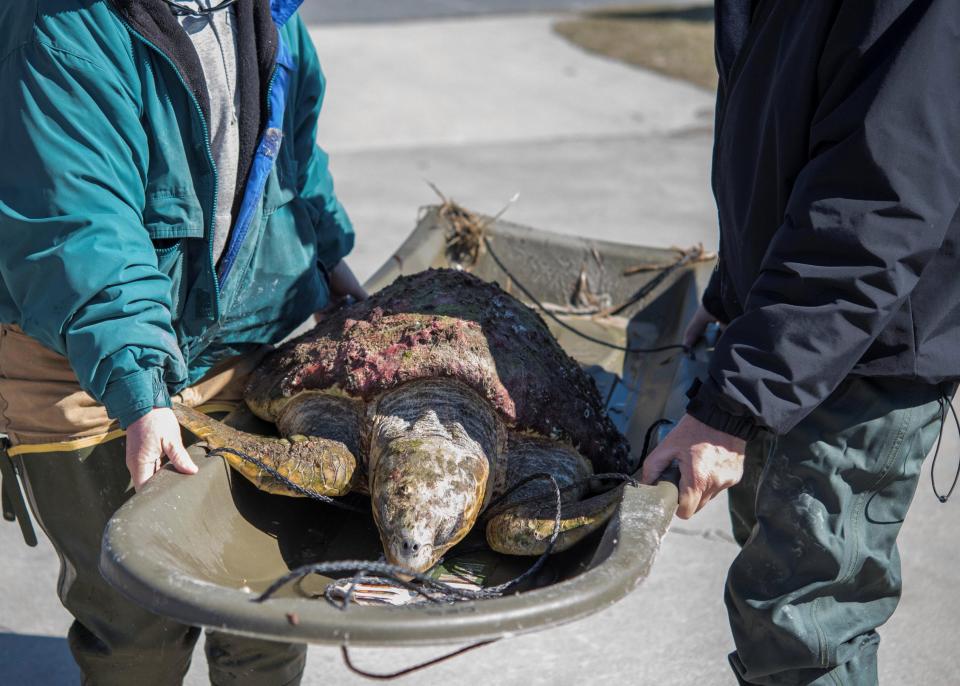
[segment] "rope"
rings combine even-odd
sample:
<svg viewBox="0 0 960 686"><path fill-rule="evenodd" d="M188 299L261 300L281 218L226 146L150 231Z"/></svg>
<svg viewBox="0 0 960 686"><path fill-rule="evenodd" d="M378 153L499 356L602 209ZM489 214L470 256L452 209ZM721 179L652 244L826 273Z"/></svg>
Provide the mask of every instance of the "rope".
<svg viewBox="0 0 960 686"><path fill-rule="evenodd" d="M514 275L494 252L488 238L484 235L483 240L488 253L496 264L512 281L518 288L541 312L563 328L581 338L602 346L630 354L639 354L654 353L672 350L680 350L689 354L690 348L682 344L672 344L650 348L621 346L587 334L565 322L547 308ZM626 303L615 310L612 314L616 314L648 294L665 279L667 275L681 265L679 261L667 268L644 287ZM648 291L644 291L649 286Z"/></svg>
<svg viewBox="0 0 960 686"><path fill-rule="evenodd" d="M597 474L562 489L551 474L539 473L520 480L488 505L487 512L526 484L536 480L547 479L553 487L556 508L551 537L545 550L528 569L513 579L496 586L473 591L438 581L427 575L413 572L382 561L366 561L354 560L318 563L301 566L278 579L252 601L264 603L290 582L302 579L311 574L338 574L353 571L354 575L342 598L338 601L333 595L334 584L328 584L324 591L325 601L345 612L351 604L356 586L363 580L397 584L435 604L463 600L476 600L499 597L514 589L539 572L552 552L559 537L562 518L562 492L587 481L619 480L633 486L639 486L639 482L630 475L614 473ZM347 644L341 645L341 656L347 668L355 674L374 680L392 680L430 667L495 642L500 639L490 639L473 643L449 653L392 673L375 673L358 668L352 661ZM362 511L294 483L275 469L264 464L262 460L231 448L219 448L209 452L210 455L228 453L258 467L289 489L308 498L354 511ZM670 420L658 419L646 432L641 459L645 458L654 429ZM523 501L543 500L543 496Z"/></svg>
<svg viewBox="0 0 960 686"><path fill-rule="evenodd" d="M294 482L274 468L265 464L262 460L235 449L227 447L220 447L209 451L208 456L222 456L226 454L231 454L256 467L270 476L288 489L302 496L352 512L366 512L365 509L338 500L306 488Z"/></svg>
<svg viewBox="0 0 960 686"><path fill-rule="evenodd" d="M275 581L253 601L261 603L269 599L288 583L315 573L328 575L355 572L342 602L336 603L330 592L332 584L325 589L325 599L344 611L350 605L355 586L369 574L375 574L378 581L387 580L418 594L432 602L459 600L473 600L498 597L512 590L540 571L555 546L561 532L562 510L562 493L588 482L617 480L635 487L641 485L632 475L617 473L595 474L561 489L553 475L546 473L537 473L520 480L487 505L487 513L495 513L495 508L523 486L536 480L548 480L553 488L555 511L552 533L545 550L528 569L513 579L497 586L471 591L440 582L426 575L380 561L351 560L314 563L298 567ZM210 451L210 455L232 454L264 471L288 489L308 498L356 512L366 512L361 508L343 503L299 485L259 459L233 448L223 447ZM659 419L647 429L640 461L646 456L654 430L671 420ZM516 507L534 501L539 501L549 496L536 496L510 505Z"/></svg>
<svg viewBox="0 0 960 686"><path fill-rule="evenodd" d="M467 600L474 599L467 590L454 587L448 589L442 588L447 585L439 582L427 575L413 572L404 568L384 562L365 560L345 560L339 561L313 563L295 568L272 583L266 590L252 601L259 603L263 603L275 595L282 587L295 580L314 574L333 575L351 572L359 572L376 574L378 579L385 578L413 592L417 593L432 602L441 603L446 599L437 593L449 590L450 595L457 595L459 599ZM339 609L346 610L347 606L334 603ZM419 585L413 584L415 580Z"/></svg>
<svg viewBox="0 0 960 686"><path fill-rule="evenodd" d="M552 552L561 532L563 492L588 482L617 480L635 487L641 485L632 475L617 473L595 474L561 489L553 475L546 473L537 473L524 478L514 484L506 491L488 504L486 517L496 514L495 508L523 486L538 480L548 480L553 488L555 511L552 533L544 551L526 571L503 584L474 591L460 588L438 581L427 575L381 561L352 560L314 563L295 568L275 581L253 601L261 603L269 599L290 582L315 574L333 575L354 572L354 576L339 604L331 594L332 584L326 588L324 594L326 600L341 610L346 610L351 602L354 589L361 579L371 580L366 574L374 574L377 582L389 581L420 595L431 602L474 600L499 597L513 590L539 572ZM326 503L332 499L300 487L281 476L280 481L286 486L304 495ZM275 476L276 471L263 465L262 461L232 449L219 449L238 455ZM645 457L654 429L670 420L660 419L652 424L646 434L642 456ZM511 509L530 502L543 500L546 496L535 496L511 505Z"/></svg>
<svg viewBox="0 0 960 686"><path fill-rule="evenodd" d="M960 460L958 463L951 486L946 494L941 494L938 489L935 474L935 470L946 422L948 408L952 414L959 436L960 434L960 419L958 419L957 413L949 399L943 394L938 400L940 405L941 421L941 425L937 440L936 446L931 465L931 484L935 495L941 503L946 503L952 495L960 478Z"/></svg>
<svg viewBox="0 0 960 686"><path fill-rule="evenodd" d="M529 477L513 485L509 491L488 503L482 515L482 521L486 521L503 512L536 502L541 502L547 497L541 494L528 497L522 500L512 502L504 509L497 511L496 506L502 503L507 497L533 479ZM590 484L595 481L619 481L630 486L637 487L641 485L640 481L625 473L600 473L591 475L582 479L572 482L560 489L562 495L582 486Z"/></svg>
<svg viewBox="0 0 960 686"><path fill-rule="evenodd" d="M174 0L163 0L171 9L174 15L179 16L186 16L198 18L203 18L228 8L237 2L237 0L224 0L215 6L209 7L190 7Z"/></svg>
<svg viewBox="0 0 960 686"><path fill-rule="evenodd" d="M664 418L660 418L651 424L646 431L643 445L641 453L641 464L642 464L648 453L654 431L661 426L676 423L671 420Z"/></svg>
<svg viewBox="0 0 960 686"><path fill-rule="evenodd" d="M621 305L611 310L608 314L616 316L651 293L672 273L682 266L687 264L694 259L699 259L703 254L703 250L701 245L700 249L696 248L683 252L679 259L664 268L653 278L634 293L634 295Z"/></svg>
<svg viewBox="0 0 960 686"><path fill-rule="evenodd" d="M347 645L341 645L341 655L347 668L356 674L374 680L392 680L422 670L473 650L494 643L500 639L490 639L474 643L441 656L392 673L375 673L360 669L354 665L351 659Z"/></svg>
<svg viewBox="0 0 960 686"><path fill-rule="evenodd" d="M349 572L371 573L421 595L431 602L439 602L461 600L475 600L499 597L512 590L540 571L552 551L561 532L562 510L561 490L555 478L551 474L539 473L530 476L516 483L503 495L498 498L498 502L533 480L548 480L553 487L556 504L556 509L552 534L545 550L528 569L516 577L502 584L474 591L460 588L436 580L425 574L417 573L399 566L381 562L359 560L315 563L301 566L291 571L271 584L254 602L263 603L288 583L315 573L328 575ZM349 605L355 581L350 586L343 603L335 605L344 611ZM325 592L326 600L331 601L329 594ZM419 585L412 584L415 580Z"/></svg>

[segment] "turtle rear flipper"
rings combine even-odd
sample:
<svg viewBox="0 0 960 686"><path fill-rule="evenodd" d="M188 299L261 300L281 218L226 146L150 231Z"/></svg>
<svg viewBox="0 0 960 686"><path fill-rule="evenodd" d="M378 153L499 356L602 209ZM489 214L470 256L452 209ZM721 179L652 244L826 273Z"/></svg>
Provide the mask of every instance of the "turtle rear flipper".
<svg viewBox="0 0 960 686"><path fill-rule="evenodd" d="M343 443L325 438L297 436L290 440L265 437L236 430L193 409L175 402L173 410L180 424L205 442L212 450L225 449L219 453L231 466L260 489L275 494L294 496L304 495L290 489L269 473L271 469L285 479L311 492L332 497L344 495L352 490L357 472L357 463L353 454Z"/></svg>

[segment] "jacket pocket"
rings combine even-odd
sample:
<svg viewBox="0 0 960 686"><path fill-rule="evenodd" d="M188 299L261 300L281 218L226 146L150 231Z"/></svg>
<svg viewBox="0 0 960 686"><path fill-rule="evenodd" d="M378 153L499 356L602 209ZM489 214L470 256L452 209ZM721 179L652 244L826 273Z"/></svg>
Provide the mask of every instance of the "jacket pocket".
<svg viewBox="0 0 960 686"><path fill-rule="evenodd" d="M203 213L195 193L191 190L172 189L170 190L158 190L148 193L144 213L144 226L158 249L169 247L173 243L167 242L171 239L200 238L205 235Z"/></svg>
<svg viewBox="0 0 960 686"><path fill-rule="evenodd" d="M163 239L155 242L155 250L158 270L169 278L171 282L170 296L171 300L171 312L175 320L179 318L185 298L187 281L184 277L184 268L186 244L186 239L181 238L177 239Z"/></svg>
<svg viewBox="0 0 960 686"><path fill-rule="evenodd" d="M156 255L158 270L171 280L170 294L172 317L176 320L180 318L186 297L187 279L185 275L186 253L189 245L197 242L186 239L203 238L205 234L203 213L195 192L191 190L156 190L148 194L144 216L144 226L153 244ZM199 243L206 249L206 242Z"/></svg>

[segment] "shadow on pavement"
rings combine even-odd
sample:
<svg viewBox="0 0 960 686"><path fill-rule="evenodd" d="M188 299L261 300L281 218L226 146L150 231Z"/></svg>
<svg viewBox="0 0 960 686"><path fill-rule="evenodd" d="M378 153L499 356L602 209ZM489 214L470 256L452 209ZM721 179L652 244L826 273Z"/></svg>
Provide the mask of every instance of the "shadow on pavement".
<svg viewBox="0 0 960 686"><path fill-rule="evenodd" d="M598 19L639 20L684 21L694 23L714 22L714 7L710 5L688 7L646 10L642 8L613 8L584 11L583 16Z"/></svg>
<svg viewBox="0 0 960 686"><path fill-rule="evenodd" d="M0 631L0 684L20 684L34 686L59 686L65 684L79 683L80 674L71 655L65 638L33 635L26 635Z"/></svg>

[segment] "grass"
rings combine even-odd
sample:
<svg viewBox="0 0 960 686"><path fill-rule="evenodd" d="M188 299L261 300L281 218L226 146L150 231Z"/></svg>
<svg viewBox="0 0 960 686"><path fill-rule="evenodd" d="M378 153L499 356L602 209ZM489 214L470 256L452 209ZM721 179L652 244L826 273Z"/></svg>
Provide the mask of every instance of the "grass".
<svg viewBox="0 0 960 686"><path fill-rule="evenodd" d="M714 90L718 82L713 51L714 31L712 6L694 6L685 8L613 8L587 12L573 19L559 21L553 28L558 34L587 51L688 81L704 88Z"/></svg>

